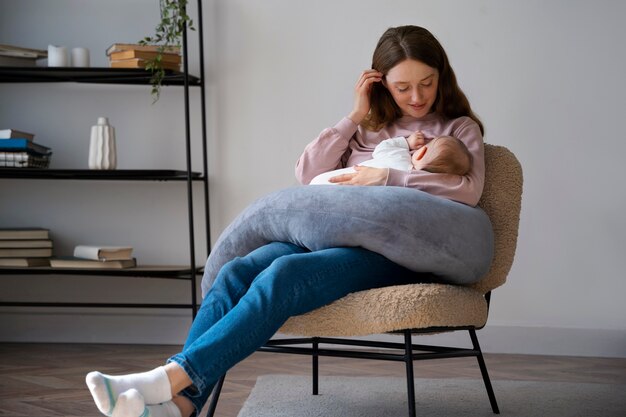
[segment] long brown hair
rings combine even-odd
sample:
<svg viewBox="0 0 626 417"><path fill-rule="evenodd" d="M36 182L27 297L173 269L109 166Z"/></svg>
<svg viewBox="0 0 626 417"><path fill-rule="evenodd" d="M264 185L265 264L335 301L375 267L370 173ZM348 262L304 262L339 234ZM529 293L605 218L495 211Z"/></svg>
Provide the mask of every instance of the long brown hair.
<svg viewBox="0 0 626 417"><path fill-rule="evenodd" d="M484 129L482 123L472 110L467 98L458 85L456 77L443 48L437 39L426 29L416 26L401 26L388 29L381 37L374 52L372 62L372 68L386 75L394 66L407 59L416 60L438 70L439 76L437 96L432 109L449 119L466 116L474 120L479 126L484 135ZM380 83L374 83L371 92L371 108L369 113L363 121L362 126L369 130L377 131L402 116L402 112L385 86Z"/></svg>

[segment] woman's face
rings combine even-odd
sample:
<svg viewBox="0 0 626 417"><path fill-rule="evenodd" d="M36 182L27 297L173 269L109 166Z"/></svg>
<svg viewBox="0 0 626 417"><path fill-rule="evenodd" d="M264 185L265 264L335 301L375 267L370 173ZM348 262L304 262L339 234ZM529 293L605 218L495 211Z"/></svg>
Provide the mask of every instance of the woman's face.
<svg viewBox="0 0 626 417"><path fill-rule="evenodd" d="M390 93L404 115L420 118L431 112L431 109L437 97L438 85L438 70L419 61L408 59L398 64L390 69L384 79L383 83Z"/></svg>

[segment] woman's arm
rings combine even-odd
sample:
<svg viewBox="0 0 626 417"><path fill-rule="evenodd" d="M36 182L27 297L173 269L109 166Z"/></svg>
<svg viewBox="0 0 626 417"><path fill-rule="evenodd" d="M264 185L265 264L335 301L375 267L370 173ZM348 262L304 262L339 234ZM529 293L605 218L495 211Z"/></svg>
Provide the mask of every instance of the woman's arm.
<svg viewBox="0 0 626 417"><path fill-rule="evenodd" d="M324 130L319 137L308 145L296 165L296 177L303 184L308 184L317 175L327 171L345 167L345 163L349 156L349 141L355 135L358 126L371 109L370 96L372 85L377 82L381 82L383 74L373 69L366 69L361 73L354 87L354 104L353 109L349 116L343 119L333 128ZM372 170L383 171L379 169L370 168Z"/></svg>
<svg viewBox="0 0 626 417"><path fill-rule="evenodd" d="M349 150L349 143L351 139L355 134L357 130L357 125L350 119L346 117L339 122L334 127L323 130L317 138L307 145L302 154L296 163L295 172L296 177L301 184L309 184L314 177L322 173L344 167L343 164L344 156Z"/></svg>
<svg viewBox="0 0 626 417"><path fill-rule="evenodd" d="M465 144L472 156L472 166L470 172L464 176L446 174L432 173L420 170L413 170L408 172L390 169L385 186L401 186L419 189L428 193L463 203L472 206L477 204L483 191L485 170L484 159L484 145L482 135L477 124L468 117L457 119L458 125L452 129L450 135L459 139Z"/></svg>

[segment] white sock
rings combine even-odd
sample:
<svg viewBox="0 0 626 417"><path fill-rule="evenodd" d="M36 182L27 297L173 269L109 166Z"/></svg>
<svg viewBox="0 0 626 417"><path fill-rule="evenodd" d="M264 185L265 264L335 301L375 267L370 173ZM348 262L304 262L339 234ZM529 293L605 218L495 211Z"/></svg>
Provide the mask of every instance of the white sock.
<svg viewBox="0 0 626 417"><path fill-rule="evenodd" d="M136 389L141 395L146 404L159 404L168 401L172 399L170 382L164 368L162 366L147 372L118 376L107 375L94 371L86 375L86 383L99 410L107 416L111 416L116 404L117 399L120 394L131 389Z"/></svg>
<svg viewBox="0 0 626 417"><path fill-rule="evenodd" d="M135 389L130 389L119 396L111 417L181 417L180 409L171 401L169 401L156 405L150 405L146 406L142 395Z"/></svg>
<svg viewBox="0 0 626 417"><path fill-rule="evenodd" d="M116 404L113 410L111 417L149 417L149 411L146 406L143 398L137 389L131 389L120 394L117 398Z"/></svg>
<svg viewBox="0 0 626 417"><path fill-rule="evenodd" d="M148 417L181 417L181 413L178 407L171 401L168 401L158 405L148 405L147 408L149 411Z"/></svg>

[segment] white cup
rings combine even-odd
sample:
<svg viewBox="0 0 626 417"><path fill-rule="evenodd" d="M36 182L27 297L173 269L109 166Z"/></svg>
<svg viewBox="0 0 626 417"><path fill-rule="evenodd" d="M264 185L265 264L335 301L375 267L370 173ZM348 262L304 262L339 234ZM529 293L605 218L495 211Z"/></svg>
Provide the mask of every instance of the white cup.
<svg viewBox="0 0 626 417"><path fill-rule="evenodd" d="M68 58L67 47L63 46L48 45L48 67L64 67L68 66Z"/></svg>
<svg viewBox="0 0 626 417"><path fill-rule="evenodd" d="M89 56L89 49L82 47L76 47L71 50L71 67L90 67Z"/></svg>

